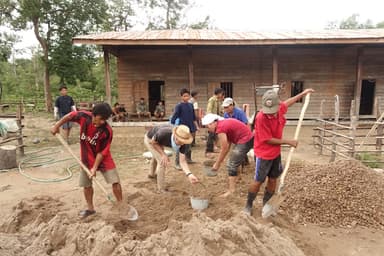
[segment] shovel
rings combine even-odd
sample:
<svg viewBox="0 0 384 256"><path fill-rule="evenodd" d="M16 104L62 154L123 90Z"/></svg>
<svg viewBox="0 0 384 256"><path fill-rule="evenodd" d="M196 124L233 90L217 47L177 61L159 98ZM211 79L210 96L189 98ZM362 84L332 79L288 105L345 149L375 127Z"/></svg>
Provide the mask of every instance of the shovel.
<svg viewBox="0 0 384 256"><path fill-rule="evenodd" d="M287 172L291 161L292 155L294 151L295 147L291 147L289 152L287 158L283 172L280 179L279 186L277 191L264 206L262 210L262 218L266 218L277 212L278 209L281 203L284 201L285 197L282 192L283 192L284 183ZM298 123L295 131L294 138L296 141L298 138L299 134L304 115L308 106L310 99L310 93L308 93L305 97L305 99L303 107L302 107Z"/></svg>
<svg viewBox="0 0 384 256"><path fill-rule="evenodd" d="M115 201L113 196L108 193L102 185L97 179L93 179L93 180L96 184L106 196L108 200L109 201L118 209L119 213L119 214L123 215L122 217L128 220L133 221L137 220L138 218L138 214L135 208L129 205L127 210L123 209L120 204L118 207ZM69 146L62 136L58 133L56 133L56 137L66 149L73 157L87 174L90 177L91 173L89 169L85 165L76 155Z"/></svg>

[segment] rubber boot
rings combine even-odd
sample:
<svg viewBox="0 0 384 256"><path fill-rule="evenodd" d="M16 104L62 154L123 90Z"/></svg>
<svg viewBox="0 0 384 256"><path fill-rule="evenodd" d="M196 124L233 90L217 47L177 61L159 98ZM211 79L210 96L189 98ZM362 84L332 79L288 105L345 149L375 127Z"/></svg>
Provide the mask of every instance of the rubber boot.
<svg viewBox="0 0 384 256"><path fill-rule="evenodd" d="M269 192L266 188L264 193L263 200L263 206L269 201L274 194L274 192Z"/></svg>
<svg viewBox="0 0 384 256"><path fill-rule="evenodd" d="M194 164L195 162L191 159L191 155L192 151L190 150L188 151L187 151L185 155L186 155L186 160L188 164Z"/></svg>
<svg viewBox="0 0 384 256"><path fill-rule="evenodd" d="M256 193L250 192L248 192L247 200L246 205L243 211L245 211L243 212L250 216L252 215L253 201L254 201L257 195L257 191Z"/></svg>
<svg viewBox="0 0 384 256"><path fill-rule="evenodd" d="M176 152L175 161L175 169L177 170L181 170L182 169L180 165L179 158L179 153L180 155L179 151Z"/></svg>

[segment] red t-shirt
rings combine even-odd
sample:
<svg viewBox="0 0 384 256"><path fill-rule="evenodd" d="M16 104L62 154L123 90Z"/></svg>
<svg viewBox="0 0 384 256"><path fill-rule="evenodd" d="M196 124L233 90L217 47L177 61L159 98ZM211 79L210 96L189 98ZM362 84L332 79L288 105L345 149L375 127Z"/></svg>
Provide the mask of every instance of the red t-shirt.
<svg viewBox="0 0 384 256"><path fill-rule="evenodd" d="M225 133L229 142L235 144L244 144L249 141L252 137L253 136L251 131L249 127L242 122L236 119L230 118L229 119L219 120L217 121L217 125L215 133L219 134L220 133Z"/></svg>
<svg viewBox="0 0 384 256"><path fill-rule="evenodd" d="M92 122L92 114L87 111L77 111L75 112L71 112L72 121L80 124L80 147L81 159L84 164L90 169L93 167L97 153L101 153L103 155L103 159L98 168L98 170L102 171L106 171L111 170L117 168L112 158L110 151L110 146L112 141L113 133L111 128L108 123L100 127L95 127Z"/></svg>
<svg viewBox="0 0 384 256"><path fill-rule="evenodd" d="M267 143L267 141L273 138L280 139L282 138L283 130L286 122L285 115L287 111L287 106L284 102L280 102L279 109L276 116L272 115L264 114L261 110L257 115L254 129L255 133L254 138L254 151L256 156L266 160L271 160L276 158L281 152L281 145L272 145Z"/></svg>

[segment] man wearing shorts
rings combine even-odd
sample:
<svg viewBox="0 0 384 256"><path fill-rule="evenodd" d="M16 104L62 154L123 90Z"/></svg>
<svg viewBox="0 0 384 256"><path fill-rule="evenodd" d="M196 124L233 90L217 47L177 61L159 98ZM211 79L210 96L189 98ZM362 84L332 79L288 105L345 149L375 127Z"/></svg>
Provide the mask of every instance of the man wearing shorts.
<svg viewBox="0 0 384 256"><path fill-rule="evenodd" d="M113 159L110 150L113 134L112 130L106 120L112 115L111 107L106 103L101 103L94 106L92 112L82 111L71 112L62 118L52 127L51 132L53 135L59 132L59 129L62 124L70 121L79 123L80 127L80 148L81 160L88 168L91 174L89 177L85 171L80 171L80 185L84 190L84 194L87 205L87 209L80 212L80 217L86 217L95 213L93 201L93 195L92 178L96 176L96 171L100 171L107 183L112 185L112 189L118 203L122 201L122 191L119 176Z"/></svg>
<svg viewBox="0 0 384 256"><path fill-rule="evenodd" d="M56 98L54 109L54 116L57 121L59 117L60 118L61 118L72 111L76 111L76 107L72 97L68 96L67 93L67 88L65 85L61 85L59 89L60 93L60 96ZM63 123L62 127L64 138L69 144L69 137L72 126L71 122L65 122L67 123Z"/></svg>
<svg viewBox="0 0 384 256"><path fill-rule="evenodd" d="M249 127L249 126L238 120L233 118L225 119L215 114L209 113L202 118L202 125L207 126L209 133L217 134L220 145L220 150L219 155L211 169L207 174L209 176L216 176L221 164L224 160L231 148L231 144L234 144L231 151L230 156L227 162L229 189L221 196L226 197L235 192L238 173L238 168L243 161L246 155L253 145L253 135Z"/></svg>
<svg viewBox="0 0 384 256"><path fill-rule="evenodd" d="M281 155L281 145L285 144L297 148L298 140L288 140L282 138L283 131L286 121L285 115L289 107L307 94L313 92L313 89L307 89L297 95L284 101L280 102L277 92L273 90L268 90L262 97L262 110L257 114L254 129L254 150L256 158L255 165L255 176L249 188L247 200L244 210L246 214L251 215L253 204L260 187L268 176L268 181L263 199L263 206L273 195L276 188L277 178L282 174Z"/></svg>

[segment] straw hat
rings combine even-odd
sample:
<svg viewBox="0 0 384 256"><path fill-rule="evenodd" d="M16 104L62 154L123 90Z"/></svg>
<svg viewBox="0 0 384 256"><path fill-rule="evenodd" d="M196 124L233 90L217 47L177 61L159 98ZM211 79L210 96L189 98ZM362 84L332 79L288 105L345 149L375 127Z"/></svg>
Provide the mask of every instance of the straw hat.
<svg viewBox="0 0 384 256"><path fill-rule="evenodd" d="M193 137L191 133L190 134L190 129L185 125L180 125L173 128L173 133L174 135L177 139L179 141L183 144L191 144L193 140Z"/></svg>

